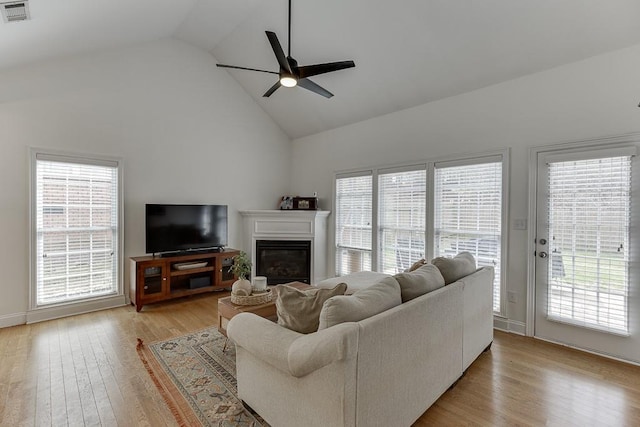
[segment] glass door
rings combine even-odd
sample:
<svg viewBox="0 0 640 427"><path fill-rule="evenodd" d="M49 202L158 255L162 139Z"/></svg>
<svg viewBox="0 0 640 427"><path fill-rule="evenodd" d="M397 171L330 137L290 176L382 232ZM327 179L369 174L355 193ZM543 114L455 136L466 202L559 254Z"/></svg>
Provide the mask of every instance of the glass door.
<svg viewBox="0 0 640 427"><path fill-rule="evenodd" d="M159 262L154 264L147 264L142 270L143 296L148 297L162 295L167 281L164 269L165 262Z"/></svg>
<svg viewBox="0 0 640 427"><path fill-rule="evenodd" d="M633 297L639 289L631 279L631 249L634 243L630 231L632 215L632 169L634 148L583 151L540 153L538 158L537 207L535 267L536 285L536 302L535 335L541 338L637 362L640 358L640 341L638 337L638 302Z"/></svg>

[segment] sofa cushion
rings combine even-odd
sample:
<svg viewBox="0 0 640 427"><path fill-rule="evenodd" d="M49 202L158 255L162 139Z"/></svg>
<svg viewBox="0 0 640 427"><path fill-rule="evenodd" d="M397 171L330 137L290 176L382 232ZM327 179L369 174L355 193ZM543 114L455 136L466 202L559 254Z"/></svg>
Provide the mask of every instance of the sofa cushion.
<svg viewBox="0 0 640 427"><path fill-rule="evenodd" d="M445 281L440 271L435 265L429 264L425 264L410 272L396 274L395 277L400 286L402 302L404 303L427 293L445 286Z"/></svg>
<svg viewBox="0 0 640 427"><path fill-rule="evenodd" d="M462 252L452 258L439 257L432 260L431 263L439 269L444 279L446 285L454 282L476 271L476 265L475 260L472 254L468 252Z"/></svg>
<svg viewBox="0 0 640 427"><path fill-rule="evenodd" d="M276 301L276 305L278 320L278 324L291 330L301 333L311 333L318 330L320 313L324 302L331 297L338 295L344 295L347 288L346 283L341 283L330 289L309 289L304 291L285 285L278 285L278 295Z"/></svg>
<svg viewBox="0 0 640 427"><path fill-rule="evenodd" d="M326 300L320 313L319 330L325 329L338 324L346 322L357 322L387 310L402 303L401 297L400 286L397 280L392 277L388 277L365 289L357 291L352 295L335 296Z"/></svg>

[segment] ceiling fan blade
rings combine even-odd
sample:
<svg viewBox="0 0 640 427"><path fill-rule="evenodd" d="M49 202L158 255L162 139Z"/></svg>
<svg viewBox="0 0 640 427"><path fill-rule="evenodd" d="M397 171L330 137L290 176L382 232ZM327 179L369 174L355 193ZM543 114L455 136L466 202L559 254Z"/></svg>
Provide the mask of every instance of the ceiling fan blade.
<svg viewBox="0 0 640 427"><path fill-rule="evenodd" d="M230 65L222 64L216 64L217 67L244 70L255 71L267 73L274 74L278 75L279 73L277 72L259 69L243 67Z"/></svg>
<svg viewBox="0 0 640 427"><path fill-rule="evenodd" d="M265 97L270 97L281 85L279 81L278 81L262 96Z"/></svg>
<svg viewBox="0 0 640 427"><path fill-rule="evenodd" d="M306 78L299 79L297 84L301 87L320 95L325 96L323 97L329 98L333 97L333 94L310 80Z"/></svg>
<svg viewBox="0 0 640 427"><path fill-rule="evenodd" d="M290 74L293 74L289 63L287 59L275 33L270 31L265 31L277 59L281 69L286 71Z"/></svg>
<svg viewBox="0 0 640 427"><path fill-rule="evenodd" d="M337 62L318 64L298 67L299 78L304 78L335 71L344 69L349 68L355 67L355 63L352 61L341 61Z"/></svg>

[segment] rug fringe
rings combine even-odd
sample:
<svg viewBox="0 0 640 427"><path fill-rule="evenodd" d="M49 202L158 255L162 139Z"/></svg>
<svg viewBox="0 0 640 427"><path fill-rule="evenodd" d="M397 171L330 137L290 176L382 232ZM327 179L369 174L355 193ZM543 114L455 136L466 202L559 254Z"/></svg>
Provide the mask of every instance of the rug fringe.
<svg viewBox="0 0 640 427"><path fill-rule="evenodd" d="M152 380L180 427L190 427L194 425L186 421L183 417L180 410L178 408L168 392L163 386L161 381L157 377L153 370L145 353L146 347L142 339L141 338L137 338L136 350L140 359Z"/></svg>

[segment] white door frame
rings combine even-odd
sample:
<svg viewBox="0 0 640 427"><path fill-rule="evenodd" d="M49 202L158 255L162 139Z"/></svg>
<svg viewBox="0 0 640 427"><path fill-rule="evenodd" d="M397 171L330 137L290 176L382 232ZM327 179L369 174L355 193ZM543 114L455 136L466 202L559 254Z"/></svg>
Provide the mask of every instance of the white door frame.
<svg viewBox="0 0 640 427"><path fill-rule="evenodd" d="M536 227L537 221L537 202L538 160L539 155L546 152L550 152L558 150L571 150L580 151L586 149L602 148L604 146L614 148L625 145L636 144L640 141L640 133L631 133L622 135L566 142L542 146L534 146L529 149L529 198L528 221L529 227L527 241L527 300L525 334L527 336L535 336L536 294L535 281L535 252L536 248L535 241L537 233Z"/></svg>

